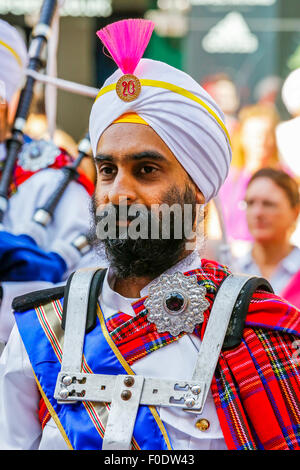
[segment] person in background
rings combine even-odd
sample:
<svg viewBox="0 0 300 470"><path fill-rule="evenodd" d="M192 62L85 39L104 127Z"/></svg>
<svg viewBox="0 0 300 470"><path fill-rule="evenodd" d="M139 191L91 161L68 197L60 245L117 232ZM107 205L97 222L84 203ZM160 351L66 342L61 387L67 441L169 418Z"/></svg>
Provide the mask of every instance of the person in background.
<svg viewBox="0 0 300 470"><path fill-rule="evenodd" d="M220 107L224 114L225 123L231 139L232 139L238 128L238 112L240 105L240 96L236 85L229 75L225 73L215 73L217 74L207 76L202 80L201 85ZM203 248L203 256L209 259L217 259L221 264L232 265L231 260L230 249L229 244L224 252L222 228L220 224L220 209L222 209L220 203L216 206L214 201L210 201L205 208L205 242Z"/></svg>
<svg viewBox="0 0 300 470"><path fill-rule="evenodd" d="M44 87L38 86L35 91L26 125L24 130L27 136L34 140L50 140L47 117L45 107L45 98L43 88ZM62 129L56 128L53 138L53 142L57 147L62 148L67 151L72 160L76 159L78 151L78 143L67 133ZM96 181L96 169L91 154L83 158L77 170L83 177L87 177L92 184ZM42 85L39 82L38 85Z"/></svg>
<svg viewBox="0 0 300 470"><path fill-rule="evenodd" d="M275 105L282 86L282 80L279 76L273 75L268 75L261 79L257 84L254 89L254 99L256 103L272 104Z"/></svg>
<svg viewBox="0 0 300 470"><path fill-rule="evenodd" d="M203 87L212 97L221 108L224 114L225 121L229 134L232 135L235 131L238 123L237 114L240 104L240 99L238 91L236 86L232 79L225 73L221 73L210 76L203 80L201 84Z"/></svg>
<svg viewBox="0 0 300 470"><path fill-rule="evenodd" d="M45 108L45 97L44 86L40 83L36 83L34 94L30 108L29 113L24 130L25 134L34 140L38 140L42 139L46 140L50 140L48 121ZM65 149L72 158L75 158L77 154L77 144L73 137L60 128L56 128L53 137L53 142L59 147Z"/></svg>
<svg viewBox="0 0 300 470"><path fill-rule="evenodd" d="M263 168L254 173L248 184L245 196L247 224L253 238L253 242L250 251L243 257L236 260L238 267L241 272L262 276L269 280L276 294L283 296L283 292L300 269L300 249L291 243L290 239L298 218L300 207L299 188L296 181L288 174L282 171L271 168ZM300 290L299 288L298 301L298 308L300 305Z"/></svg>
<svg viewBox="0 0 300 470"><path fill-rule="evenodd" d="M8 198L8 207L4 215L0 235L0 353L3 346L7 341L14 323L14 318L11 312L12 299L16 296L37 289L51 287L55 284L62 282L79 266L93 263L93 250L84 253L75 242L90 231L89 205L95 181L90 181L86 175L80 174L79 178L69 184L54 212L53 220L45 227L33 220L34 213L49 200L61 178L61 170L73 160L65 150L54 145L40 147L41 141L36 141L25 135L23 145L18 155L18 160L15 166ZM0 172L7 156L7 143L11 133L21 88L23 84L28 58L26 46L20 34L12 25L0 19Z"/></svg>
<svg viewBox="0 0 300 470"><path fill-rule="evenodd" d="M261 168L266 167L281 168L276 142L275 130L279 120L279 116L275 108L270 105L249 105L241 110L239 117L239 128L232 139L233 153L233 159L229 174L220 192L220 200L224 215L224 221L228 237L233 246L233 251L235 246L239 248L245 249L245 242L253 241L247 225L245 210L244 196L248 182L253 174ZM239 244L235 243L237 241L243 241Z"/></svg>

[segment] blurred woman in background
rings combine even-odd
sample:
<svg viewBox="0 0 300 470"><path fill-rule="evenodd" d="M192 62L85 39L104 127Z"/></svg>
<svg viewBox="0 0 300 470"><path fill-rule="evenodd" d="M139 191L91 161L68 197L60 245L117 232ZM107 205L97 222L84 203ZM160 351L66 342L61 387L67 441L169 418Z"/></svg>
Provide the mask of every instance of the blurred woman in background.
<svg viewBox="0 0 300 470"><path fill-rule="evenodd" d="M253 174L248 184L245 197L246 209L246 214L249 231L253 238L253 242L250 250L245 256L236 260L239 271L251 274L260 275L268 279L277 294L282 295L283 291L287 291L288 286L300 270L300 249L290 242L291 235L295 228L300 208L299 188L296 181L285 172L271 168L263 168ZM300 306L300 287L298 287L298 306Z"/></svg>
<svg viewBox="0 0 300 470"><path fill-rule="evenodd" d="M259 104L244 107L239 114L239 125L238 129L232 137L233 158L229 174L221 190L219 195L224 214L225 225L230 242L237 240L244 240L248 241L252 239L247 226L245 211L244 197L247 185L252 175L260 168L267 167L280 168L280 164L276 142L276 135L275 131L279 121L279 116L274 106L267 104Z"/></svg>

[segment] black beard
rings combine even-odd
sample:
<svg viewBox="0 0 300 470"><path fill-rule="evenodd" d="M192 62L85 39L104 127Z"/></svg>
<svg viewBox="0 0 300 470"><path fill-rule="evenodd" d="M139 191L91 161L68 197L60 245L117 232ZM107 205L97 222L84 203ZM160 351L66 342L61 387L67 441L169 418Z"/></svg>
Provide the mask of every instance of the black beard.
<svg viewBox="0 0 300 470"><path fill-rule="evenodd" d="M95 250L103 260L104 254L117 277L124 279L135 277L148 277L155 278L178 262L185 254L185 245L188 237L185 236L184 217L182 217L182 238L175 238L175 228L174 215L171 211L170 224L170 237L167 239L162 238L162 229L161 220L158 221L159 229L159 238L155 239L149 238L140 238L136 239L128 238L111 238L99 239L96 234L96 225L99 218L96 213L97 211L97 204L94 194L91 201L92 228L90 240ZM193 228L196 215L196 197L195 192L191 186L187 185L183 194L179 192L176 186L169 190L163 199L163 203L168 205L179 204L182 208L182 214L184 209L184 204L192 204L192 224ZM147 219L148 227L153 223L153 216L148 208L148 215ZM113 206L118 214L118 206Z"/></svg>

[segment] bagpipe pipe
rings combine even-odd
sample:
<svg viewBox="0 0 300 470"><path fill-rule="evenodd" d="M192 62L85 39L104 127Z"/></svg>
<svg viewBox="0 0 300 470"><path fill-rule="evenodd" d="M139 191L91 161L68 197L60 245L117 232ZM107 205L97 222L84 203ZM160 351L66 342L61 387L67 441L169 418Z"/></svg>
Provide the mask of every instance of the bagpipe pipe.
<svg viewBox="0 0 300 470"><path fill-rule="evenodd" d="M84 158L89 155L90 149L90 145L89 134L87 133L85 137L79 142L78 147L78 154L76 159L70 164L62 168L61 171L63 173L63 177L61 178L59 183L54 191L50 196L47 202L42 207L38 208L34 214L33 219L36 222L45 227L50 223L53 217L56 208L61 198L68 186L71 181L75 179L79 176L77 169Z"/></svg>
<svg viewBox="0 0 300 470"><path fill-rule="evenodd" d="M45 227L50 223L53 218L55 210L71 181L75 180L79 175L77 170L82 160L90 154L90 145L89 134L87 133L85 137L79 142L77 158L70 164L64 167L59 171L63 173L63 175L56 188L44 205L36 210L34 214L33 219L35 222ZM73 240L72 244L83 254L89 250L89 245L88 236L81 234Z"/></svg>
<svg viewBox="0 0 300 470"><path fill-rule="evenodd" d="M12 130L12 134L8 142L8 146L7 155L2 172L0 183L0 223L3 223L3 218L8 206L8 193L19 152L24 142L24 135L23 131L25 126L33 96L34 90L34 86L36 79L28 74L24 87L21 92ZM45 0L42 5L40 13L39 21L33 31L31 43L29 49L29 59L28 70L38 71L43 65L42 56L44 48L47 43L51 30L51 24L57 5L57 0Z"/></svg>

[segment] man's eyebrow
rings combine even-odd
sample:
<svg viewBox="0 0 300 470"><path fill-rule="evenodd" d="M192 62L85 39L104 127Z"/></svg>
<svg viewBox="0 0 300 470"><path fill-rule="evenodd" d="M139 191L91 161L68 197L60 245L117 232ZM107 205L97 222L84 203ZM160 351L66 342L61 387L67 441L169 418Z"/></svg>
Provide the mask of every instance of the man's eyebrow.
<svg viewBox="0 0 300 470"><path fill-rule="evenodd" d="M161 161L166 161L167 159L160 153L156 151L144 151L142 152L131 154L126 155L126 160L138 160L147 159Z"/></svg>
<svg viewBox="0 0 300 470"><path fill-rule="evenodd" d="M160 153L156 151L145 151L136 153L128 154L124 157L125 162L126 161L130 161L132 160L136 161L146 159L160 161L167 161L166 157L165 157ZM108 161L109 162L114 163L119 159L109 154L102 154L100 153L95 156L95 160L98 162Z"/></svg>
<svg viewBox="0 0 300 470"><path fill-rule="evenodd" d="M95 160L98 162L104 161L108 161L113 162L114 160L113 156L108 154L100 154L100 153L95 156Z"/></svg>

